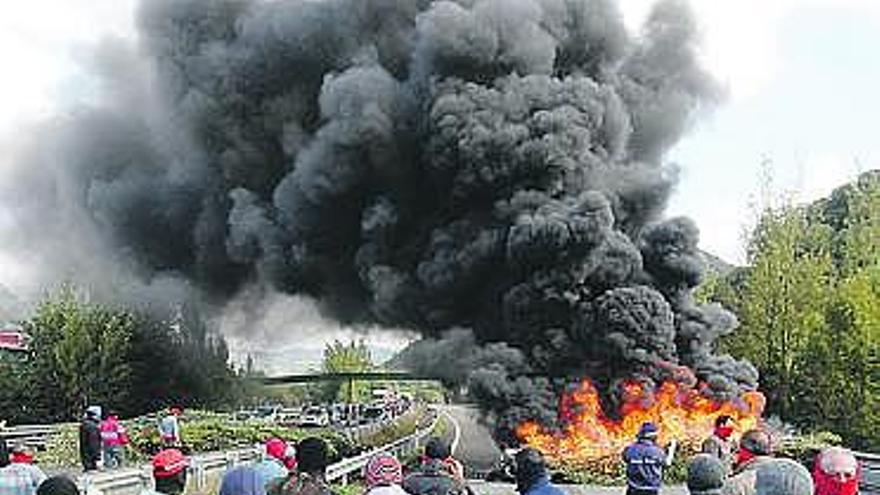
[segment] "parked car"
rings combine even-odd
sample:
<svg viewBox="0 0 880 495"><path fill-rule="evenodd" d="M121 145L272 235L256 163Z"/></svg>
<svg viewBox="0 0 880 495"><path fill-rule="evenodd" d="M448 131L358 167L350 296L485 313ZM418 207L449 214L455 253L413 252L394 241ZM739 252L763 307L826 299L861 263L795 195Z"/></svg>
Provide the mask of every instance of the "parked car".
<svg viewBox="0 0 880 495"><path fill-rule="evenodd" d="M360 416L362 424L367 424L377 422L384 420L386 416L386 412L383 406L379 405L369 405L364 408Z"/></svg>
<svg viewBox="0 0 880 495"><path fill-rule="evenodd" d="M316 406L312 406L305 409L302 414L299 421L299 426L308 427L324 427L329 426L330 422L329 414L327 412L324 408Z"/></svg>

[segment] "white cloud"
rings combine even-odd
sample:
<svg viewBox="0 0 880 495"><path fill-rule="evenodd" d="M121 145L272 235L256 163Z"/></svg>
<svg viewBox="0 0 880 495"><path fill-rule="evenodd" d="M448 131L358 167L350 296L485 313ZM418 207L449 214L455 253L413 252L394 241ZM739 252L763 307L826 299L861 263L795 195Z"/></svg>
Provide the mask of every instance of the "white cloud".
<svg viewBox="0 0 880 495"><path fill-rule="evenodd" d="M690 0L702 33L701 57L706 67L730 92L733 104L756 94L773 80L779 56L779 27L782 20L797 9L813 6L831 6L842 9L854 9L880 24L880 0ZM635 30L643 22L656 0L620 0L621 9L630 28Z"/></svg>
<svg viewBox="0 0 880 495"><path fill-rule="evenodd" d="M11 2L3 7L3 15L0 19L0 57L7 69L0 83L0 136L5 136L26 124L45 119L52 115L58 104L60 87L68 80L77 76L80 53L86 52L95 42L108 36L133 37L134 0L30 0L26 2Z"/></svg>
<svg viewBox="0 0 880 495"><path fill-rule="evenodd" d="M272 374L302 372L320 363L324 346L337 339L345 341L364 339L373 351L387 354L401 349L418 336L414 333L400 329L391 329L370 325L345 325L322 314L314 300L303 296L282 294L253 287L227 305L219 319L220 331L228 338L231 353L237 362L243 362L248 354L254 355L257 366Z"/></svg>

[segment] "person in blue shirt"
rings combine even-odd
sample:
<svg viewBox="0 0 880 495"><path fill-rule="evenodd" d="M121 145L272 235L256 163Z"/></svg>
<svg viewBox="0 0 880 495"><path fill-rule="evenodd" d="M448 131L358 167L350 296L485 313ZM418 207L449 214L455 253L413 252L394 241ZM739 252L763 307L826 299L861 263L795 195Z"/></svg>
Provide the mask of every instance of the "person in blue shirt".
<svg viewBox="0 0 880 495"><path fill-rule="evenodd" d="M537 450L533 448L524 448L516 454L515 459L516 468L515 475L517 490L521 495L564 495L564 493L557 487L550 483L545 461L542 454Z"/></svg>
<svg viewBox="0 0 880 495"><path fill-rule="evenodd" d="M664 469L672 463L675 451L675 442L671 444L668 452L659 446L656 441L658 433L658 427L650 421L642 424L638 433L636 442L628 446L623 452L623 459L626 464L627 486L627 495L657 495L661 488Z"/></svg>

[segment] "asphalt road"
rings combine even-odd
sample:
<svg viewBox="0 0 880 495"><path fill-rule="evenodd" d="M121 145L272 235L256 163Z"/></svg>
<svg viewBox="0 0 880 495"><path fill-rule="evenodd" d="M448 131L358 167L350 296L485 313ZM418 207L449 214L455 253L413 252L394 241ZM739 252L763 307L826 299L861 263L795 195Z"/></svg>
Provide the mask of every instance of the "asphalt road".
<svg viewBox="0 0 880 495"><path fill-rule="evenodd" d="M501 452L493 440L489 429L479 421L480 415L476 407L467 405L445 405L441 410L453 424L453 428L447 431L447 439L453 447L453 456L465 465L466 473L481 473L489 471L500 460Z"/></svg>

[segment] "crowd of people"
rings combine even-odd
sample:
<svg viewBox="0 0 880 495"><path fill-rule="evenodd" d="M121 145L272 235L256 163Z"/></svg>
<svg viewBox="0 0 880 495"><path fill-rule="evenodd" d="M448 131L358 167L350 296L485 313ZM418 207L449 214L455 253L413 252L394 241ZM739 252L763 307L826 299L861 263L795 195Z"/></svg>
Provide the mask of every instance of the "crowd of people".
<svg viewBox="0 0 880 495"><path fill-rule="evenodd" d="M816 458L812 473L795 461L774 456L772 439L768 433L759 429L747 431L735 442L733 438L734 420L726 415L716 419L714 433L702 444L702 452L689 460L686 485L690 495L858 495L860 468L851 451L837 447L824 450ZM257 462L232 468L223 475L218 495L335 495L326 478L329 456L327 444L321 438L311 437L292 445L279 438L271 438L265 441L263 458ZM449 445L439 438L431 438L426 444L418 466L405 475L404 465L390 453L378 453L369 460L363 470L366 495L475 495L466 479L463 465L452 456ZM659 495L663 484L664 472L673 462L677 448L675 441L664 447L658 444L659 428L652 422L642 424L635 441L622 452L627 480L626 495ZM33 454L22 444L10 448L0 440L0 495L75 495L80 491L73 480L64 476L47 477L35 464ZM90 406L80 426L81 456L85 472L95 470L100 457L109 468L123 466L126 431L112 411L102 418L100 408ZM152 471L155 489L141 495L178 495L184 492L191 460L180 450L179 409L173 407L158 425L163 448L152 458ZM562 495L562 491L551 482L546 463L541 451L526 447L515 454L512 469L519 495Z"/></svg>
<svg viewBox="0 0 880 495"><path fill-rule="evenodd" d="M859 488L860 471L858 462L851 451L837 447L822 450L815 460L812 474L801 464L793 460L774 456L772 438L765 430L755 429L744 432L737 443L733 441L734 419L723 415L716 418L714 432L702 444L701 452L688 461L687 486L690 495L857 495ZM672 464L676 446L674 442L665 449L657 444L658 427L649 421L641 426L635 442L623 451L623 460L626 464L627 495L658 495L662 486L663 471Z"/></svg>

